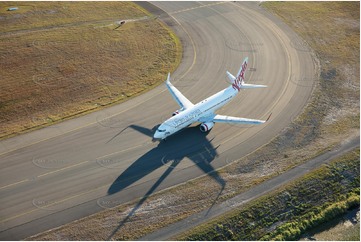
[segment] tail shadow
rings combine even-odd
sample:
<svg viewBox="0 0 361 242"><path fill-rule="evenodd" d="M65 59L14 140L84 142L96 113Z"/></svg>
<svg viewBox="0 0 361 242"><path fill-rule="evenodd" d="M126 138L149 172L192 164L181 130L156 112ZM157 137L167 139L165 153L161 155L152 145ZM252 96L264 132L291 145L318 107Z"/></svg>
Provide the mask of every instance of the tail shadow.
<svg viewBox="0 0 361 242"><path fill-rule="evenodd" d="M223 190L226 184L224 180L212 166L211 163L218 155L217 150L218 147L214 147L211 142L213 140L208 140L207 137L208 133L203 133L199 131L198 127L190 127L170 137L166 142L160 142L157 147L150 150L137 160L124 171L119 176L108 189L108 195L114 194L123 190L152 172L167 164L167 168L159 178L145 194L126 217L125 219L120 222L115 230L110 235L107 240L110 240L124 225L135 213L147 199L162 183L183 159L186 158L190 159L196 166L213 179L221 186L221 191L217 197L217 199ZM153 134L152 130L136 125L131 125L130 127L145 135L150 136Z"/></svg>
<svg viewBox="0 0 361 242"><path fill-rule="evenodd" d="M160 142L157 147L150 150L135 161L124 171L119 176L112 184L109 188L107 193L110 195L123 190L130 185L164 165L168 165L175 161L180 161L187 157L187 158L191 160L205 173L206 173L213 178L222 186L224 186L224 181L210 164L218 155L216 149L207 138L208 133L203 133L198 130L197 127L192 127L184 129L184 131L176 134L168 138L166 142ZM136 125L128 126L134 128L144 134L151 134L150 130Z"/></svg>

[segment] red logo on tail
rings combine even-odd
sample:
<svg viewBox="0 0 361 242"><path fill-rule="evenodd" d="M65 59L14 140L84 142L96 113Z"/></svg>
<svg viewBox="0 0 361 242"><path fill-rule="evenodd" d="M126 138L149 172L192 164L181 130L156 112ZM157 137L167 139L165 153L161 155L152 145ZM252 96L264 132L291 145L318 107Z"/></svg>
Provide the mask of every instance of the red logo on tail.
<svg viewBox="0 0 361 242"><path fill-rule="evenodd" d="M247 62L245 62L242 64L242 68L240 73L234 81L234 83L232 85L233 88L238 90L239 92L240 90L240 89L244 80L244 77L247 66Z"/></svg>

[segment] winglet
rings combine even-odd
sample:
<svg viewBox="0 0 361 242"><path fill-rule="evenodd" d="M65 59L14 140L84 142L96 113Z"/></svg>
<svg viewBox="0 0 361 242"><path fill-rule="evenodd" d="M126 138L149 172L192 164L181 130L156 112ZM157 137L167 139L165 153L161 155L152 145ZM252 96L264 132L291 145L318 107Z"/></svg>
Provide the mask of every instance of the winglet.
<svg viewBox="0 0 361 242"><path fill-rule="evenodd" d="M170 81L170 73L168 73L167 80L166 78L165 84L167 88L172 96L183 110L188 108L194 106L178 89L174 86L172 84Z"/></svg>
<svg viewBox="0 0 361 242"><path fill-rule="evenodd" d="M272 113L270 113L270 114L266 120L267 123L271 117Z"/></svg>
<svg viewBox="0 0 361 242"><path fill-rule="evenodd" d="M170 73L169 71L168 76L166 82L167 83L171 82L170 81Z"/></svg>

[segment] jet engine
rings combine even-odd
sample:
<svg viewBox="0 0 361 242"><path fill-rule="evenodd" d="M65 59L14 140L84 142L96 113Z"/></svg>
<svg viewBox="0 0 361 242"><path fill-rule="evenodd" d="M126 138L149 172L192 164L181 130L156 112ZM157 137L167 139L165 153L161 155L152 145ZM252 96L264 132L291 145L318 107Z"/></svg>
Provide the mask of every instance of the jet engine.
<svg viewBox="0 0 361 242"><path fill-rule="evenodd" d="M213 122L205 122L207 123L202 123L200 126L200 130L203 132L207 132L213 128L214 124Z"/></svg>

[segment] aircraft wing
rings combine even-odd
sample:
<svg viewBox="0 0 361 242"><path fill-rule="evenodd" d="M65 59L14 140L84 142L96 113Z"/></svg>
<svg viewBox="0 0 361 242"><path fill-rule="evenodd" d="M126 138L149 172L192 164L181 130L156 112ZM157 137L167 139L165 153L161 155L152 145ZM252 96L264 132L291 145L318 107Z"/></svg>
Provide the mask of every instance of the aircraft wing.
<svg viewBox="0 0 361 242"><path fill-rule="evenodd" d="M215 116L212 121L214 122L225 123L242 124L252 124L250 125L262 124L268 121L271 115L264 121L265 120L261 120L242 118L229 116L219 115L215 115Z"/></svg>
<svg viewBox="0 0 361 242"><path fill-rule="evenodd" d="M195 105L189 101L179 90L170 83L170 72L166 81L167 90L168 89L172 96L174 98L181 108L186 109Z"/></svg>

